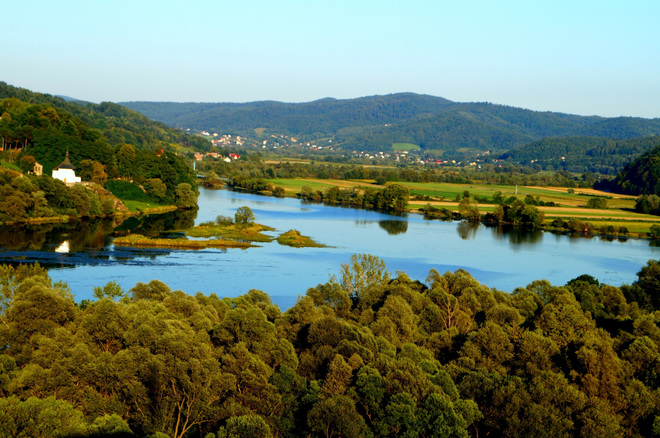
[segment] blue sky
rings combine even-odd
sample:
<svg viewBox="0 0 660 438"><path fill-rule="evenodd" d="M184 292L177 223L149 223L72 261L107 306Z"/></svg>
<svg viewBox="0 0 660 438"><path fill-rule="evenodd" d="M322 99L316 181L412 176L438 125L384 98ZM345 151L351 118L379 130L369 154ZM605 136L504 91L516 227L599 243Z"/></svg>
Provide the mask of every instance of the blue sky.
<svg viewBox="0 0 660 438"><path fill-rule="evenodd" d="M402 92L429 94L460 102L483 101L543 111L556 111L583 115L660 117L660 0L597 1L585 0L522 1L442 0L373 1L369 0L192 1L144 0L22 0L3 2L0 47L0 80L30 90L73 97L94 102L139 100L158 101L235 102L266 100L305 102L326 97L347 98Z"/></svg>

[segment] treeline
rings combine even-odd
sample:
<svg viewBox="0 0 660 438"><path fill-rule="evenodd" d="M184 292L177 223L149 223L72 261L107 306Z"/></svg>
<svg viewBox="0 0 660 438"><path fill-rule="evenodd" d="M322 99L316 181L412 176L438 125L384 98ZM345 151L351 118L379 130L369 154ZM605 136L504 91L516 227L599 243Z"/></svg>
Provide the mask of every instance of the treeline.
<svg viewBox="0 0 660 438"><path fill-rule="evenodd" d="M492 198L473 196L466 189L462 198L457 194L458 211L451 210L445 207L437 207L429 203L419 209L426 219L451 220L464 220L474 223L482 223L494 225L505 225L518 227L529 230L541 229L553 232L589 235L600 234L606 236L617 236L622 237L629 236L630 232L627 227L623 226L606 225L598 226L578 218L556 218L548 224L544 223L545 215L537 206L555 206L554 201L545 202L529 194L522 200L515 197L504 198L500 192L496 193ZM593 197L587 204L587 208L607 208L607 199L600 197ZM637 233L637 236L643 236L655 240L660 239L660 226L653 225L649 233ZM489 204L495 204L495 209L484 214L479 211L479 202Z"/></svg>
<svg viewBox="0 0 660 438"><path fill-rule="evenodd" d="M566 171L546 172L538 172L531 168L510 164L483 164L480 169L451 167L436 165L431 163L423 165L400 165L388 167L370 167L358 164L328 162L320 163L312 161L312 163L268 162L256 153L251 153L238 160L228 163L222 160L205 159L197 164L198 170L217 177L243 179L310 178L344 180L372 180L381 185L391 182L422 182L468 184L478 183L512 185L574 187L591 188L600 176L589 172L578 176Z"/></svg>
<svg viewBox="0 0 660 438"><path fill-rule="evenodd" d="M346 205L360 208L373 209L381 211L402 213L406 212L410 197L409 189L399 184L392 184L380 189L364 186L357 188L350 188L344 189L334 186L324 190L315 190L308 185L303 185L297 196L302 199L317 202L321 202L331 205Z"/></svg>
<svg viewBox="0 0 660 438"><path fill-rule="evenodd" d="M498 191L492 198L473 196L466 190L461 198L457 193L456 200L458 204L458 212L442 207L436 207L429 203L420 209L426 219L455 220L466 220L470 222L481 222L500 225L507 224L529 229L543 228L544 213L536 207L540 205L555 205L553 201L547 202L542 201L538 198L528 194L523 201L513 196L506 198ZM479 202L496 205L492 211L482 215L478 208Z"/></svg>
<svg viewBox="0 0 660 438"><path fill-rule="evenodd" d="M320 202L331 205L341 205L390 212L404 213L409 203L410 193L408 188L399 184L390 184L383 188L378 188L367 186L343 189L335 186L322 190L314 190L310 185L303 185L300 192L296 194L297 197L307 201ZM285 197L285 190L262 178L250 178L238 176L233 176L225 184L235 190L243 190L255 193L262 193L271 194L277 197Z"/></svg>
<svg viewBox="0 0 660 438"><path fill-rule="evenodd" d="M65 283L53 283L40 266L0 266L0 436L148 436L152 437L305 436L383 437L388 436L558 436L646 437L660 434L660 388L659 261L648 261L632 285L611 286L585 274L559 287L541 279L508 294L482 285L463 270L441 274L432 269L424 283L401 273L392 278L380 258L362 254L341 265L340 275L309 289L289 311L281 312L264 292L253 290L235 299L173 291L157 279L124 292L115 282L93 288L95 299L75 303Z"/></svg>

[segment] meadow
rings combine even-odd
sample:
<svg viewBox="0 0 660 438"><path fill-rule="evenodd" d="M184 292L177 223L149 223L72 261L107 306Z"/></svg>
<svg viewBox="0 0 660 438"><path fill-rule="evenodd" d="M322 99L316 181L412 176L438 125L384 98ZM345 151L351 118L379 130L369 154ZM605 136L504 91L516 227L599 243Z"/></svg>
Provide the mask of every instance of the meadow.
<svg viewBox="0 0 660 438"><path fill-rule="evenodd" d="M395 182L408 188L410 192L409 212L417 213L428 204L458 211L458 198L462 198L467 192L473 197L492 200L494 196L500 195L505 199L512 197L523 200L529 195L544 203L553 202L555 206L541 206L537 207L545 214L546 225L556 218L577 218L597 226L610 225L618 227L624 226L634 233L648 233L652 225L660 223L660 217L636 213L634 209L636 197L614 194L587 188L520 186L484 184L419 183L409 182ZM269 182L284 189L287 196L294 196L301 191L303 186L309 186L315 191L324 191L332 187L338 187L342 189L371 187L376 189L385 187L374 184L374 180L334 180L307 178L297 179L270 179ZM589 198L600 197L607 200L607 209L586 208ZM491 201L478 203L480 212L485 213L494 209L496 205Z"/></svg>

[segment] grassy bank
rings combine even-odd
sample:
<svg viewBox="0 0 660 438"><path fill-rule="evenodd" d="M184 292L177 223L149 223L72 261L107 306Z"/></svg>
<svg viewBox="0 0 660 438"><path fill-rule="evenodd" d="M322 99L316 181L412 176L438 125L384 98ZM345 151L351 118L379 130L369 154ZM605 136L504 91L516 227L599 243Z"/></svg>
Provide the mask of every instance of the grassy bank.
<svg viewBox="0 0 660 438"><path fill-rule="evenodd" d="M199 238L209 238L218 237L226 240L256 242L269 242L273 240L273 237L263 233L276 230L274 228L256 223L245 225L232 224L230 225L224 225L216 223L205 223L194 227L188 230L184 230L187 236Z"/></svg>
<svg viewBox="0 0 660 438"><path fill-rule="evenodd" d="M151 248L164 248L197 250L209 248L246 248L254 246L252 243L221 239L191 240L184 238L168 239L170 238L151 238L133 233L132 235L114 238L114 246L148 247Z"/></svg>

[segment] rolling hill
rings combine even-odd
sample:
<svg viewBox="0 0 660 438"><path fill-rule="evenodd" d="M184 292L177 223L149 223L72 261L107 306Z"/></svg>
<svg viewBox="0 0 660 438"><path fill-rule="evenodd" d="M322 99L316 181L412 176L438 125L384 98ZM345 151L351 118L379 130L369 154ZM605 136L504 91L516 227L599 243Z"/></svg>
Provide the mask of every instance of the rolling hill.
<svg viewBox="0 0 660 438"><path fill-rule="evenodd" d="M21 138L39 135L45 131L56 132L60 131L84 141L90 141L95 137L102 136L112 148L121 144L130 144L139 149L152 150L156 149L175 150L185 148L196 150L208 150L211 146L209 142L199 137L189 135L162 123L153 121L146 116L118 104L107 102L97 104L35 92L0 82L0 100L12 99L33 106L26 113L32 120L14 120L13 123L4 125L2 134L3 138ZM38 112L50 107L60 115L53 116L58 120L51 120L48 126L44 125L37 130L35 124L46 123ZM70 126L59 126L64 118Z"/></svg>
<svg viewBox="0 0 660 438"><path fill-rule="evenodd" d="M488 103L458 103L439 97L409 93L400 93L341 100L328 98L306 103L288 103L269 101L245 103L184 103L162 102L124 102L123 105L170 126L250 136L254 136L256 128L265 128L265 134L284 134L312 138L332 138L334 145L348 149L373 150L387 150L395 143L410 143L420 145L426 152L435 151L437 155L448 157L467 151L474 152L488 150L499 154L550 137L572 137L577 138L596 137L623 140L660 134L660 119L649 119L625 117L612 118L573 115L553 112L541 112Z"/></svg>

